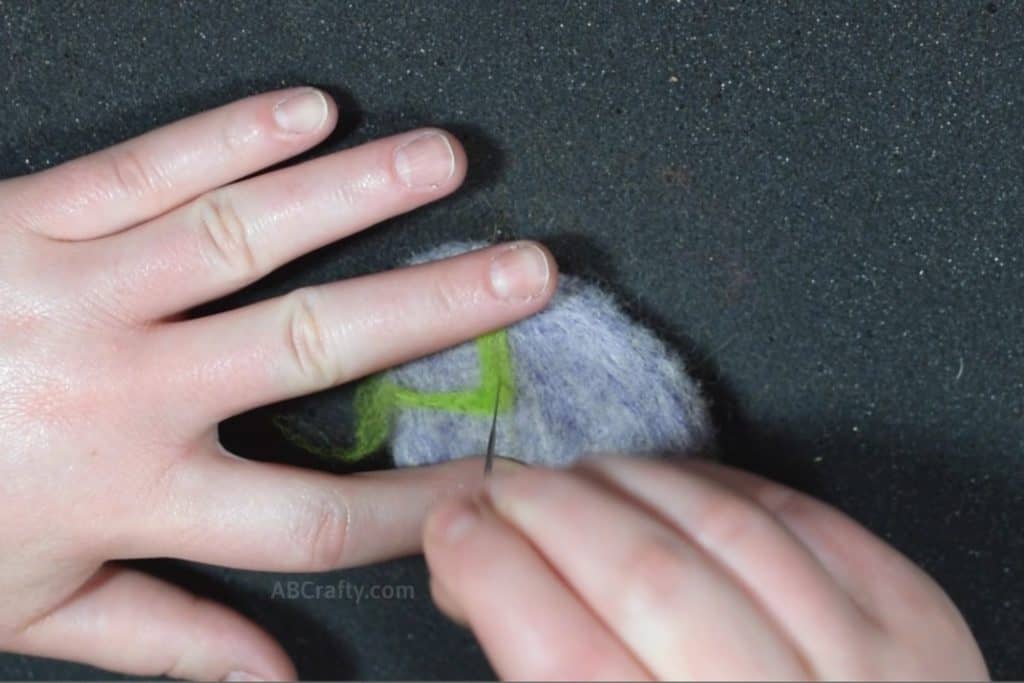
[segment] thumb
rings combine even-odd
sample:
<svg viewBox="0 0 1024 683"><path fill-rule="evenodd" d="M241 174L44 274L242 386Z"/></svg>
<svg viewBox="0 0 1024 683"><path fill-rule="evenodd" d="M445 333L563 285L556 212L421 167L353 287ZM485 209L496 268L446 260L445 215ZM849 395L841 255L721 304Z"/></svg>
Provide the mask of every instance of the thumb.
<svg viewBox="0 0 1024 683"><path fill-rule="evenodd" d="M75 661L130 674L204 680L294 680L296 673L288 657L270 636L238 614L221 605L199 598L177 587L136 571L107 565L66 602L4 643L4 648L27 654Z"/></svg>
<svg viewBox="0 0 1024 683"><path fill-rule="evenodd" d="M364 564L420 552L423 521L429 509L439 500L479 488L483 480L483 467L480 458L466 458L434 466L339 476L273 463L255 462L209 452L184 463L163 481L165 487L145 514L123 521L116 553L119 558L170 557L249 570L295 572L321 571ZM521 466L496 461L496 469Z"/></svg>

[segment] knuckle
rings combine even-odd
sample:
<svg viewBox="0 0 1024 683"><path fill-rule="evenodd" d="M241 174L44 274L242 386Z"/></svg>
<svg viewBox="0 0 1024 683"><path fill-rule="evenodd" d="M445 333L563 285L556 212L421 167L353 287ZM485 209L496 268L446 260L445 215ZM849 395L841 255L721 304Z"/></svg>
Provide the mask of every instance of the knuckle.
<svg viewBox="0 0 1024 683"><path fill-rule="evenodd" d="M623 595L630 611L638 610L641 612L653 605L663 603L679 593L690 562L685 551L678 542L665 537L654 536L638 542L624 561L622 569Z"/></svg>
<svg viewBox="0 0 1024 683"><path fill-rule="evenodd" d="M244 151L249 143L260 136L261 131L259 127L255 126L240 126L234 121L228 121L220 130L219 138L221 146L225 153L229 155L235 155Z"/></svg>
<svg viewBox="0 0 1024 683"><path fill-rule="evenodd" d="M306 568L312 571L320 571L334 569L342 565L346 550L351 516L348 505L342 499L328 498L310 502L300 516L295 532L297 547L304 550L303 563Z"/></svg>
<svg viewBox="0 0 1024 683"><path fill-rule="evenodd" d="M437 279L431 286L430 291L434 311L440 318L450 318L468 306L467 295L464 290L446 278L442 277Z"/></svg>
<svg viewBox="0 0 1024 683"><path fill-rule="evenodd" d="M326 388L339 382L342 374L330 351L330 346L321 319L319 295L314 288L303 288L294 292L285 298L286 316L285 344L292 366L303 384L315 388Z"/></svg>
<svg viewBox="0 0 1024 683"><path fill-rule="evenodd" d="M747 502L734 494L723 492L713 496L702 506L693 517L691 523L694 535L703 545L719 547L743 542L743 539L760 527L763 514L756 505Z"/></svg>
<svg viewBox="0 0 1024 683"><path fill-rule="evenodd" d="M596 681L629 680L624 676L622 654L615 648L609 648L601 642L595 639L579 645L578 658L574 660L573 679L581 681ZM564 675L564 670L557 659L552 664L551 669L544 672L543 680L560 680Z"/></svg>
<svg viewBox="0 0 1024 683"><path fill-rule="evenodd" d="M216 137L210 136L220 147L219 154L227 158L231 158L265 144L268 132L272 130L270 122L259 116L253 116L253 110L248 106L244 105L240 107L229 107L221 111L215 126L217 132Z"/></svg>
<svg viewBox="0 0 1024 683"><path fill-rule="evenodd" d="M354 185L350 182L344 182L332 188L327 196L329 201L345 209L355 209L359 207L361 203L361 192L358 184Z"/></svg>
<svg viewBox="0 0 1024 683"><path fill-rule="evenodd" d="M259 267L251 241L251 233L248 225L241 217L228 193L220 191L207 194L196 201L195 212L195 223L199 232L200 248L210 264L232 280L246 281L259 276Z"/></svg>
<svg viewBox="0 0 1024 683"><path fill-rule="evenodd" d="M805 507L803 497L794 490L780 485L773 485L765 486L756 496L758 503L773 515L782 518L796 517L803 513Z"/></svg>
<svg viewBox="0 0 1024 683"><path fill-rule="evenodd" d="M156 192L163 183L162 177L155 168L145 163L137 153L128 147L122 150L109 152L109 161L114 184L117 193L126 197L140 197Z"/></svg>

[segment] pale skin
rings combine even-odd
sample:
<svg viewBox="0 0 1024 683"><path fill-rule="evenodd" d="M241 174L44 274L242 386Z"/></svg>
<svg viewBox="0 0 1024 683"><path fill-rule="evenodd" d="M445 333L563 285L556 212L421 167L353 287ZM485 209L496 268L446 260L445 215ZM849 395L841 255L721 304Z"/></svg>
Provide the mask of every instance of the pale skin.
<svg viewBox="0 0 1024 683"><path fill-rule="evenodd" d="M555 680L767 680L986 679L987 670L976 643L957 609L937 584L910 561L842 513L810 497L748 473L702 461L673 465L620 456L591 459L569 471L501 471L479 493L443 501L431 514L425 527L425 546L435 600L445 613L472 628L498 673L504 678Z"/></svg>
<svg viewBox="0 0 1024 683"><path fill-rule="evenodd" d="M544 247L528 242L500 245L439 262L306 289L225 313L187 319L186 310L243 287L302 254L456 191L465 174L466 157L455 137L435 129L415 130L264 175L253 175L322 142L337 122L336 105L320 91L298 87L241 100L43 172L0 182L0 588L0 649L78 661L132 674L216 680L294 677L293 663L263 630L229 609L116 563L123 558L172 557L245 569L290 572L334 569L418 552L425 545L438 605L474 630L499 674L508 677L984 677L985 663L955 607L926 575L868 532L821 503L745 474L705 464L685 468L604 458L571 472L530 471L503 461L483 493L479 458L422 469L341 477L236 458L217 442L216 423L247 409L334 386L513 323L542 309L557 285L557 266Z"/></svg>

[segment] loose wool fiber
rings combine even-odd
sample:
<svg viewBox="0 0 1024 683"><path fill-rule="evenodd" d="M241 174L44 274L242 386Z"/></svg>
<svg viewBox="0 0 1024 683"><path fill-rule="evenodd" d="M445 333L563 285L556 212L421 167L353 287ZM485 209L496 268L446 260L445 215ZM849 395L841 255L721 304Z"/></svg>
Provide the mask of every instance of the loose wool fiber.
<svg viewBox="0 0 1024 683"><path fill-rule="evenodd" d="M681 360L648 330L629 319L609 296L595 285L573 276L561 275L556 293L545 310L506 329L515 384L511 405L498 417L496 453L533 464L564 467L586 454L617 452L651 455L691 454L705 447L712 436L706 406L694 381L685 372ZM492 416L464 414L429 408L403 407L396 411L389 441L396 466L424 465L484 453ZM401 387L424 392L455 391L475 388L482 380L476 344L470 342L395 368L384 374L387 380ZM431 261L485 246L471 243L451 243L418 256L412 263Z"/></svg>

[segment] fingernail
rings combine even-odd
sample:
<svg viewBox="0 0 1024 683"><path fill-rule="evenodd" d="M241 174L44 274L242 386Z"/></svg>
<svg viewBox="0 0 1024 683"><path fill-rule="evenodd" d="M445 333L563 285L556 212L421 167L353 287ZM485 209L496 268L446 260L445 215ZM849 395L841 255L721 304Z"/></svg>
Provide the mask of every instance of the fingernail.
<svg viewBox="0 0 1024 683"><path fill-rule="evenodd" d="M456 509L448 514L439 531L442 539L449 544L455 544L467 535L479 520L479 512L472 503L460 503Z"/></svg>
<svg viewBox="0 0 1024 683"><path fill-rule="evenodd" d="M455 160L454 151L446 136L431 130L416 137L396 149L394 157L395 169L402 182L410 188L436 188L453 176L455 168Z"/></svg>
<svg viewBox="0 0 1024 683"><path fill-rule="evenodd" d="M528 243L512 245L493 258L490 268L490 276L492 287L497 296L507 301L527 301L543 293L547 287L550 276L548 261L543 251L535 245Z"/></svg>
<svg viewBox="0 0 1024 683"><path fill-rule="evenodd" d="M229 682L245 683L265 680L265 679L244 671L232 671L224 679L224 681Z"/></svg>
<svg viewBox="0 0 1024 683"><path fill-rule="evenodd" d="M273 113L275 121L280 128L288 132L296 134L306 134L314 132L322 126L327 117L328 111L327 101L322 93L315 89L307 89L292 95L275 105Z"/></svg>

